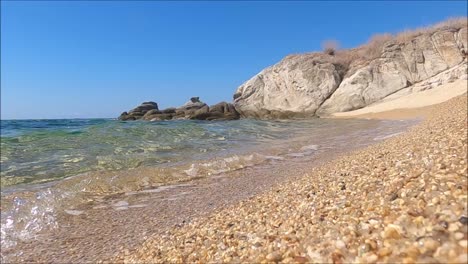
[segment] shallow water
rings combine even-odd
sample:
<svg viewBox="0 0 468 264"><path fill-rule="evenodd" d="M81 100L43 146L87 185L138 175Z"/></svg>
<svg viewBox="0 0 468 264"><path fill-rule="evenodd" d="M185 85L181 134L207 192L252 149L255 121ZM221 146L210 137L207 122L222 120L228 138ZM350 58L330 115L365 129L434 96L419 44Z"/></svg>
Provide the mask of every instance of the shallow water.
<svg viewBox="0 0 468 264"><path fill-rule="evenodd" d="M77 120L37 120L1 121L1 175L2 189L1 222L2 248L12 248L20 241L33 239L37 233L56 228L59 224L56 216L59 211L76 217L83 213L83 205L90 201L95 203L117 194L133 195L150 194L161 190L158 186L174 186L197 178L212 177L247 168L278 162L286 163L300 159L305 161L316 153L330 149L338 150L350 144L360 144L365 145L397 135L416 121L340 120L321 119L276 121L243 120L220 122L188 121L128 122L106 119L81 119ZM118 210L128 210L128 203L112 205ZM356 143L358 138L365 138L364 143Z"/></svg>

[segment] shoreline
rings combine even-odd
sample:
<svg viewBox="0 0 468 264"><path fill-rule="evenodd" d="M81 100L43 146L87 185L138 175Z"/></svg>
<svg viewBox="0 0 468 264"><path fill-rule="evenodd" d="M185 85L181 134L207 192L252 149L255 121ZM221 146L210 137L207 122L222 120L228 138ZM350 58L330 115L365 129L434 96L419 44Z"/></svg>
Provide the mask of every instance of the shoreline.
<svg viewBox="0 0 468 264"><path fill-rule="evenodd" d="M159 187L139 192L132 192L102 197L90 197L93 201L74 208L63 208L57 211L58 228L39 233L37 239L19 243L16 247L1 252L8 257L4 261L15 262L95 262L99 260L112 258L114 254L122 251L136 249L151 235L163 233L176 225L181 226L200 218L205 218L228 206L234 205L262 194L281 183L301 177L311 168L346 153L379 142L381 136L387 136L405 130L413 125L413 121L405 122L379 122L370 123L362 127L367 122L348 123L347 130L353 134L343 138L342 132L328 133L328 137L321 138L320 147L308 156L292 156L284 160L280 159L239 170L177 184ZM305 151L317 142L305 142ZM289 148L298 143L287 139ZM145 176L134 171L137 180ZM15 257L10 254L23 253Z"/></svg>
<svg viewBox="0 0 468 264"><path fill-rule="evenodd" d="M440 104L424 108L428 112L424 121L402 134L366 148L349 153L313 168L302 177L294 179L275 187L270 191L224 209L206 218L200 218L187 225L173 228L163 235L156 235L148 240L135 252L121 252L117 258L110 260L120 262L196 261L235 262L239 261L306 262L311 261L340 263L345 262L433 262L437 261L467 263L467 235L467 139L466 94Z"/></svg>

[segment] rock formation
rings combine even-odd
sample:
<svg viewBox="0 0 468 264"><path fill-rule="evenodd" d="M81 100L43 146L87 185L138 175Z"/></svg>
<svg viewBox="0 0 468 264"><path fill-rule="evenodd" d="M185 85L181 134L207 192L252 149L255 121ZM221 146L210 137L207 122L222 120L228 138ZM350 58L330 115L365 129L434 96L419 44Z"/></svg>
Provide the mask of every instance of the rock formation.
<svg viewBox="0 0 468 264"><path fill-rule="evenodd" d="M128 112L124 112L120 115L119 119L122 120L135 120L140 119L144 116L149 113L159 113L157 103L153 102L143 102L141 105L133 109Z"/></svg>
<svg viewBox="0 0 468 264"><path fill-rule="evenodd" d="M189 101L179 108L168 108L163 110L159 110L156 103L152 102L145 102L128 112L125 112L120 115L119 120L125 121L130 120L146 120L150 121L169 120L181 119L204 120L233 120L241 118L239 114L231 103L222 102L212 106L209 106L201 101L200 101L199 97L192 97Z"/></svg>
<svg viewBox="0 0 468 264"><path fill-rule="evenodd" d="M390 96L397 97L403 89L409 91L408 87L426 80L435 78L441 83L465 76L467 72L468 37L466 21L458 24L436 28L411 35L406 39L395 37L376 47L370 45L351 50L339 52L333 55L318 53L288 56L277 64L263 70L239 87L234 95L234 105L236 109L243 117L264 118L280 118L322 116L337 112L354 110L385 99ZM372 49L378 48L375 57L369 58Z"/></svg>

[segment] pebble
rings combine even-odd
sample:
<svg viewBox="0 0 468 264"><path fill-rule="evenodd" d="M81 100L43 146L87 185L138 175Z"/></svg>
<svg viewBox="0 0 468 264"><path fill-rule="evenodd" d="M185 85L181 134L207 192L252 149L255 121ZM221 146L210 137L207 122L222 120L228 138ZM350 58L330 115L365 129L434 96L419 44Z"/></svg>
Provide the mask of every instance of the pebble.
<svg viewBox="0 0 468 264"><path fill-rule="evenodd" d="M335 244L338 249L344 249L346 248L346 244L341 240L337 240Z"/></svg>
<svg viewBox="0 0 468 264"><path fill-rule="evenodd" d="M383 235L384 238L391 239L397 239L401 237L401 232L402 234L401 227L396 225L391 224L386 227L385 228Z"/></svg>
<svg viewBox="0 0 468 264"><path fill-rule="evenodd" d="M457 243L462 247L467 248L468 246L468 240L462 240Z"/></svg>
<svg viewBox="0 0 468 264"><path fill-rule="evenodd" d="M389 248L383 247L385 248L381 248L378 252L378 256L383 257L390 255L392 252L393 251Z"/></svg>
<svg viewBox="0 0 468 264"><path fill-rule="evenodd" d="M459 232L458 232L454 234L454 238L457 240L459 240L463 239L464 235L463 233Z"/></svg>
<svg viewBox="0 0 468 264"><path fill-rule="evenodd" d="M461 218L460 216L459 222L464 225L468 225L468 218L466 216L462 216Z"/></svg>
<svg viewBox="0 0 468 264"><path fill-rule="evenodd" d="M294 262L299 263L305 263L309 262L308 258L301 256L296 256L293 258Z"/></svg>
<svg viewBox="0 0 468 264"><path fill-rule="evenodd" d="M435 250L439 247L440 243L431 238L428 238L427 240L426 238L423 244L426 249L431 250Z"/></svg>
<svg viewBox="0 0 468 264"><path fill-rule="evenodd" d="M273 253L269 253L266 257L266 259L271 261L278 262L282 260L282 255L278 252L271 252Z"/></svg>
<svg viewBox="0 0 468 264"><path fill-rule="evenodd" d="M366 257L366 262L369 263L374 263L378 260L378 256L374 254L371 254Z"/></svg>

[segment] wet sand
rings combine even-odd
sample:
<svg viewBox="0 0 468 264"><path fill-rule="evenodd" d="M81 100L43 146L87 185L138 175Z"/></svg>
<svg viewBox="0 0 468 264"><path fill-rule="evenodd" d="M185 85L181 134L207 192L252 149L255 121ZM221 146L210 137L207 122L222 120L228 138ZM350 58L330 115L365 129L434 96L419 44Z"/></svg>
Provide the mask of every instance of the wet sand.
<svg viewBox="0 0 468 264"><path fill-rule="evenodd" d="M172 228L163 234L153 234L137 251L124 251L110 262L148 263L153 262L310 262L347 263L351 262L432 263L436 262L463 263L468 262L467 173L467 97L464 95L427 109L426 120L408 132L367 148L353 152L318 166L308 166L304 163L305 175L299 178L291 178L269 191L197 219L186 225ZM296 167L291 167L285 174L290 175L297 174Z"/></svg>

